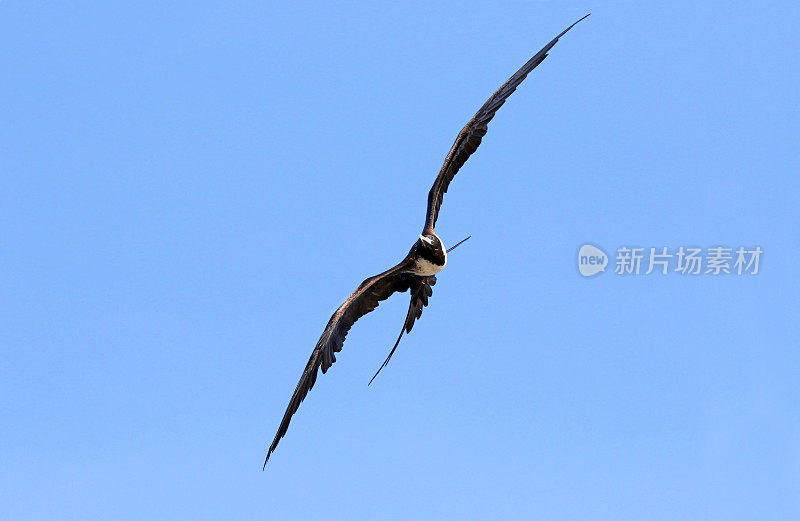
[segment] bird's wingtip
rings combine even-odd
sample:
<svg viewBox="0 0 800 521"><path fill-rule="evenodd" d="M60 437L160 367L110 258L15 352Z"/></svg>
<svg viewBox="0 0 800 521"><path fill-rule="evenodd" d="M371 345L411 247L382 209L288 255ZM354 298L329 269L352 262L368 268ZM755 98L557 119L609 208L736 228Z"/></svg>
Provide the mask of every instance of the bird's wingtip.
<svg viewBox="0 0 800 521"><path fill-rule="evenodd" d="M265 471L266 466L269 460L271 455L271 451L269 451L262 466L262 472Z"/></svg>
<svg viewBox="0 0 800 521"><path fill-rule="evenodd" d="M590 13L588 13L582 17L575 22L567 28L564 32L565 33L570 29L576 25L583 20L587 18L592 14Z"/></svg>
<svg viewBox="0 0 800 521"><path fill-rule="evenodd" d="M551 44L555 44L556 40L557 41L569 31L576 25L583 20L591 15L591 13L588 13L582 17L562 31L559 35L555 37ZM549 48L545 48L548 49L549 51Z"/></svg>

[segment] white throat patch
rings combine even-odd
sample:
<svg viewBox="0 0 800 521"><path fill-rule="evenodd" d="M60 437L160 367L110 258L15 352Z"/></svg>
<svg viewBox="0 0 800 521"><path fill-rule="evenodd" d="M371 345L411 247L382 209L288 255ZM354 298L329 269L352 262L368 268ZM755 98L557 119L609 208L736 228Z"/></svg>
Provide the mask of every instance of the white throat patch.
<svg viewBox="0 0 800 521"><path fill-rule="evenodd" d="M433 275L441 271L446 265L439 265L434 264L423 258L416 259L414 272L419 275L428 276Z"/></svg>

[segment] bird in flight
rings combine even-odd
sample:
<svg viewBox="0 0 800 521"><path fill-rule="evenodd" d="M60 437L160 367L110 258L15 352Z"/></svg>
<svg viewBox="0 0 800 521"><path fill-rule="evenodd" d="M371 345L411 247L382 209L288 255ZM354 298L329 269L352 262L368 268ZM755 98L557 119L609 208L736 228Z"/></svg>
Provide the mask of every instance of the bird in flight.
<svg viewBox="0 0 800 521"><path fill-rule="evenodd" d="M264 462L264 469L279 442L286 433L292 417L316 381L319 368L324 374L336 360L335 353L340 352L348 332L358 319L376 308L380 302L390 297L393 293L410 291L410 305L402 328L395 344L373 378L386 366L396 349L404 333L410 333L416 319L420 318L423 309L432 295L432 287L436 282L436 274L444 268L447 262L447 254L469 238L464 239L448 250L434 231L435 226L444 195L455 175L480 144L494 115L532 70L542 62L559 39L576 24L586 18L587 14L564 30L529 60L492 95L458 134L428 195L426 220L422 233L401 262L384 272L366 279L358 287L333 314L316 345L297 385Z"/></svg>

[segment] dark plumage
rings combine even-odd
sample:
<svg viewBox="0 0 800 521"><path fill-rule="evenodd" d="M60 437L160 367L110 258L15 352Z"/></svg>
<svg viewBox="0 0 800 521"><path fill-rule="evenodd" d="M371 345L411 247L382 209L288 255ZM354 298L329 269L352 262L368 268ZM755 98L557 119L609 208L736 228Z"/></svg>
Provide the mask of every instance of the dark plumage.
<svg viewBox="0 0 800 521"><path fill-rule="evenodd" d="M547 54L562 36L578 23L590 15L587 14L564 30L537 53L493 94L459 133L445 160L443 165L429 193L426 221L423 233L433 231L443 199L451 181L470 156L477 149L488 129L488 124L493 118L496 112L505 102L532 70L538 66L547 56Z"/></svg>
<svg viewBox="0 0 800 521"><path fill-rule="evenodd" d="M393 293L410 291L411 299L407 315L399 336L388 356L375 375L388 363L396 349L404 332L408 334L432 295L432 287L436 282L435 274L445 267L448 253L461 243L447 251L434 230L444 195L455 175L478 146L496 112L532 70L542 62L560 37L589 15L588 14L563 31L535 55L493 94L459 133L429 193L426 219L422 234L402 261L391 269L363 281L358 287L333 314L315 347L291 398L276 435L270 446L264 463L265 467L271 455L286 432L292 417L315 382L320 368L324 374L336 360L335 353L341 351L346 335L352 326L359 318L375 309L380 302L390 297Z"/></svg>

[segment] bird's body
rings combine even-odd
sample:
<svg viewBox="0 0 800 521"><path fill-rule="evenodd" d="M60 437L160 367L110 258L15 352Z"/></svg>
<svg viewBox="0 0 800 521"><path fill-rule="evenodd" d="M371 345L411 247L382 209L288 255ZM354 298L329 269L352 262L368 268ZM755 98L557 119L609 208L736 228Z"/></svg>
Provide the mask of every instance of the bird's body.
<svg viewBox="0 0 800 521"><path fill-rule="evenodd" d="M478 146L496 112L527 75L546 58L548 52L565 33L589 14L562 32L535 55L493 94L459 133L429 193L425 225L423 231L406 256L400 263L380 274L364 280L333 314L314 349L286 410L276 435L268 451L264 466L286 432L292 416L315 383L320 368L324 374L336 360L335 353L340 351L349 330L359 318L375 309L378 304L396 292L410 291L411 300L405 321L395 344L378 372L389 362L404 333L409 332L427 304L438 274L446 265L448 252L434 230L443 198L452 180L461 167ZM448 251L455 249L463 240Z"/></svg>

